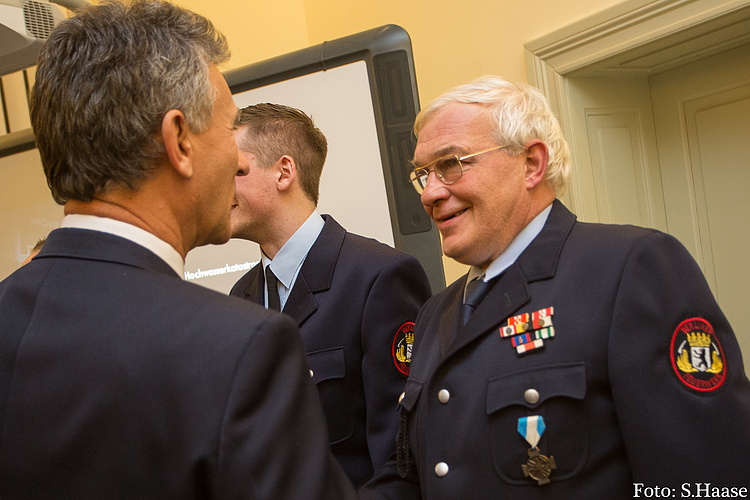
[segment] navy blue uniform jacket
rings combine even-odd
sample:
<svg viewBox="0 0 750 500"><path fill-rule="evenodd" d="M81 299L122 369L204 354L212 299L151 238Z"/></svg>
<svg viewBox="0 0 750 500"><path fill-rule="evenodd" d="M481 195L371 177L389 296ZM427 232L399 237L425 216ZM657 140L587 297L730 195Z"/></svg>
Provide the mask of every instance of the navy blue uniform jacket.
<svg viewBox="0 0 750 500"><path fill-rule="evenodd" d="M324 215L325 225L317 240L310 249L283 310L294 319L299 327L314 380L319 390L328 426L332 451L356 486L370 478L375 470L384 464L394 448L399 423L397 403L407 378L399 369L394 353L394 340L403 340L403 330L413 333L411 324L401 330L405 323L413 323L420 308L431 295L429 283L423 268L415 258L376 241L346 232L331 216ZM260 304L264 303L264 281L261 265L257 265L236 283L230 293Z"/></svg>
<svg viewBox="0 0 750 500"><path fill-rule="evenodd" d="M456 329L465 280L461 279L427 302L417 320L412 368L401 405L409 415L408 443L413 460L411 481L400 481L394 459L365 487L364 498L451 500L460 499L632 499L638 487L659 487L675 499L698 493L696 482L737 489L750 486L750 391L736 337L715 301L695 261L677 240L657 231L634 227L581 223L557 200L543 229L513 265L504 272L464 327L459 327L454 343L448 341ZM519 355L510 338L499 334L510 318L553 307L554 338L543 339L543 347ZM546 426L538 445L542 454L555 460L549 484L541 485L523 473L530 446L517 430L519 417L542 415Z"/></svg>
<svg viewBox="0 0 750 500"><path fill-rule="evenodd" d="M91 230L59 229L52 232L38 257L0 283L0 499L115 499L200 499L352 498L354 491L328 449L324 419L315 388L311 381L297 329L289 319L182 280L165 262L143 247L119 237Z"/></svg>

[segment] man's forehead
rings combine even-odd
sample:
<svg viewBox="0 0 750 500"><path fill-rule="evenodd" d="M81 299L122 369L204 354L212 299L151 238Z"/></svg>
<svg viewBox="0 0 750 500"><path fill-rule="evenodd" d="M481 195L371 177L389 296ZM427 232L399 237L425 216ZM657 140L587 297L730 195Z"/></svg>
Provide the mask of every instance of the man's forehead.
<svg viewBox="0 0 750 500"><path fill-rule="evenodd" d="M484 107L475 104L453 103L439 110L429 118L419 132L415 154L415 159L425 155L433 158L447 154L460 154L475 146L475 142L482 141L490 134L491 130L489 117Z"/></svg>

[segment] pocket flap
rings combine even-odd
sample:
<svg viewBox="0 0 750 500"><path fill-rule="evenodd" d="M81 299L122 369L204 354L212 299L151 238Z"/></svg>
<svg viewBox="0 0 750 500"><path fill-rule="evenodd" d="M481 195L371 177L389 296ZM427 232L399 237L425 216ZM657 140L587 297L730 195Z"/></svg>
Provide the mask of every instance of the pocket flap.
<svg viewBox="0 0 750 500"><path fill-rule="evenodd" d="M518 405L534 408L551 398L558 397L566 397L581 400L586 396L586 382L585 363L581 363L544 366L516 372L492 379L488 382L487 403L487 415L512 405Z"/></svg>
<svg viewBox="0 0 750 500"><path fill-rule="evenodd" d="M307 353L307 358L312 374L313 379L316 384L326 380L333 379L344 378L345 374L345 364L344 347L340 346Z"/></svg>

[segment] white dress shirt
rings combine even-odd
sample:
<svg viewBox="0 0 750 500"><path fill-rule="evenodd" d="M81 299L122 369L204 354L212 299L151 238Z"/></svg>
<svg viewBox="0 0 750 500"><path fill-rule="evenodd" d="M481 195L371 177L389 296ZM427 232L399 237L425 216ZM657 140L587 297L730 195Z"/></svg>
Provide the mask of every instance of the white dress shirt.
<svg viewBox="0 0 750 500"><path fill-rule="evenodd" d="M131 224L116 220L92 215L72 214L64 217L60 228L74 228L92 230L108 233L127 239L151 251L163 260L182 278L184 277L184 261L180 253L168 243L151 233Z"/></svg>

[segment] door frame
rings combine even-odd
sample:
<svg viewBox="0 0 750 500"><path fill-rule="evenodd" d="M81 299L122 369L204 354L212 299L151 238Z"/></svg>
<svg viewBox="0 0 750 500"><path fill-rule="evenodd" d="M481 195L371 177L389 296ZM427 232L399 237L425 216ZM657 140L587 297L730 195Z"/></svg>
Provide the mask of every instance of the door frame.
<svg viewBox="0 0 750 500"><path fill-rule="evenodd" d="M571 146L571 153L574 167L576 163L576 136L571 126L571 118L577 106L568 90L568 77L611 77L627 75L651 75L750 42L750 0L628 0L622 3L525 44L525 53L529 83L545 94L558 118ZM573 211L582 213L583 188L580 177L574 174L563 200Z"/></svg>

